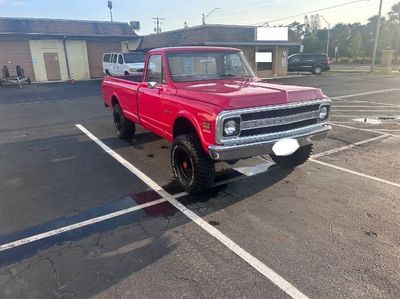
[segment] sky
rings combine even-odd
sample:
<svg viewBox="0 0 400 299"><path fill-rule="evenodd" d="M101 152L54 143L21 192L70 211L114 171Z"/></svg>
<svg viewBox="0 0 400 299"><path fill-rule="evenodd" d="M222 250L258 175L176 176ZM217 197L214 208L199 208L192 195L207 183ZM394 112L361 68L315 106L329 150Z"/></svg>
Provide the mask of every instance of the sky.
<svg viewBox="0 0 400 299"><path fill-rule="evenodd" d="M161 26L163 31L182 28L185 20L189 26L201 25L201 13L207 13L215 8L219 8L207 18L207 23L214 24L256 25L268 21L270 25L286 25L294 21L303 22L305 13L325 8L355 1L356 0L322 0L318 1L312 0L231 0L227 1L215 0L150 0L113 0L113 11L114 21L128 22L134 20L141 21L141 30L137 32L142 35L152 33L154 29L153 17L160 17L165 19ZM96 20L110 21L107 0L0 0L0 17L23 17ZM357 22L366 23L369 17L378 13L379 0L361 0L358 2L317 12L325 18L332 26L338 22L351 23ZM395 3L400 2L400 0L383 0L383 14L386 14Z"/></svg>

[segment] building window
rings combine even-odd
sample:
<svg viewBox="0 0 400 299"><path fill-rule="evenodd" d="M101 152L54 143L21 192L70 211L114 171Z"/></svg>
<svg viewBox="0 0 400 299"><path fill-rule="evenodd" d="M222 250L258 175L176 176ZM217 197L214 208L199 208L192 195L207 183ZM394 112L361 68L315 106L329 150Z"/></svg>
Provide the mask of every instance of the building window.
<svg viewBox="0 0 400 299"><path fill-rule="evenodd" d="M258 71L263 70L272 70L273 55L273 51L272 49L264 48L259 48L257 52L256 53L256 57L257 69Z"/></svg>

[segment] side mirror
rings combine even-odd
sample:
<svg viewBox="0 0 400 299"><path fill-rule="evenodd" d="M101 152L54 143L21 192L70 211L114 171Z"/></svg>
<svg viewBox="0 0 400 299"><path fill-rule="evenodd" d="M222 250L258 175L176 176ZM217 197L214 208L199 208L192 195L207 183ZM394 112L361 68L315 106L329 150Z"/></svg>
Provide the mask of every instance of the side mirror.
<svg viewBox="0 0 400 299"><path fill-rule="evenodd" d="M153 89L155 89L157 85L157 82L148 82L148 88Z"/></svg>

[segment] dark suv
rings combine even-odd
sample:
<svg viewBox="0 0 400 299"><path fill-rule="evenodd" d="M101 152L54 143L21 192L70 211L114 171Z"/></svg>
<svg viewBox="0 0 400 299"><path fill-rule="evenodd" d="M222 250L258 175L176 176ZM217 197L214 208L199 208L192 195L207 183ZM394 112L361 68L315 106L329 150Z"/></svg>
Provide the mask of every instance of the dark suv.
<svg viewBox="0 0 400 299"><path fill-rule="evenodd" d="M288 61L288 71L299 71L297 72L304 71L311 72L315 74L320 74L324 71L330 71L330 63L329 58L326 54L306 53L297 53L289 56Z"/></svg>

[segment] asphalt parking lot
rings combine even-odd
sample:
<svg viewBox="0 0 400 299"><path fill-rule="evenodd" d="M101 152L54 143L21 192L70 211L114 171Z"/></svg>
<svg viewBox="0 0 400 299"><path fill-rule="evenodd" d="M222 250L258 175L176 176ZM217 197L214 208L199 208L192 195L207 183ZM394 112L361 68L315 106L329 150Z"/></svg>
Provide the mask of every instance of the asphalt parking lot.
<svg viewBox="0 0 400 299"><path fill-rule="evenodd" d="M140 128L133 143L123 142L115 137L110 110L103 108L99 80L72 84L34 84L23 88L3 87L0 92L0 298L183 298L289 298L400 298L400 76L362 74L326 74L273 80L273 82L320 87L333 101L332 117L333 129L328 139L315 146L312 160L293 171L279 169L264 156L245 160L233 166L221 165L216 186L206 194L199 196L185 195L174 182L169 164L169 143Z"/></svg>

